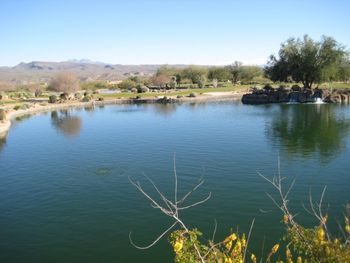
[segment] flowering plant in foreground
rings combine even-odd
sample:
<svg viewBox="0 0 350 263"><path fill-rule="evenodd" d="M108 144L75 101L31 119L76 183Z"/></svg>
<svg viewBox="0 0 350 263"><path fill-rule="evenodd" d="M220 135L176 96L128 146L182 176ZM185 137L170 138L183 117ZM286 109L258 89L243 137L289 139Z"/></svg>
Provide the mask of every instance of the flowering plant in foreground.
<svg viewBox="0 0 350 263"><path fill-rule="evenodd" d="M319 202L313 202L310 194L310 207L311 213L318 220L319 224L313 228L306 228L295 221L295 217L290 211L288 205L289 201L288 196L294 184L294 180L285 193L282 184L283 178L279 175L269 179L260 174L259 175L270 183L279 193L280 201L275 200L272 196L268 194L276 206L282 211L283 215L282 221L285 225L286 229L286 233L281 242L274 245L266 256L262 256L259 260L256 255L248 249L249 241L254 222L252 222L248 235L236 233L232 233L223 240L219 242L214 243L214 237L210 240L204 240L200 231L196 229L189 229L180 217L180 211L196 206L205 202L211 197L210 192L207 197L195 203L188 205L184 205L184 201L204 183L203 179L189 192L179 199L177 185L178 187L177 177L174 158L174 171L175 183L174 200L168 199L157 187L151 179L145 176L147 180L151 183L158 194L162 203L152 198L150 194L146 192L138 181L134 182L129 178L131 183L150 201L153 208L158 209L167 216L173 219L173 224L161 234L149 245L144 247L136 245L133 241L130 233L129 237L132 245L139 249L148 249L157 243L163 236L172 231L169 237L169 241L173 248L175 255L174 262L179 263L198 263L213 262L222 263L265 262L269 263L273 262L280 263L329 263L345 263L350 262L350 227L349 223L350 213L350 205L346 205L346 213L344 216L344 226L340 227L341 236L334 237L327 228L327 215L323 215L322 206L322 202L326 188L324 188ZM180 227L180 230L174 230L175 226Z"/></svg>

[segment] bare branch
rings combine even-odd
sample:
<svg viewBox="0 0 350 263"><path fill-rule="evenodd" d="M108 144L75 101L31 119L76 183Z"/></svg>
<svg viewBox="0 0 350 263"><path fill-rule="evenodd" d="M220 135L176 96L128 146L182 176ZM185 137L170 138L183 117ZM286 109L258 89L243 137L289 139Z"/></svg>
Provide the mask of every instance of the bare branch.
<svg viewBox="0 0 350 263"><path fill-rule="evenodd" d="M145 250L143 249L148 249L155 245L161 238L173 228L175 227L175 225L179 222L175 221L171 226L155 239L150 245L146 246L139 246L135 244L132 240L131 236L132 232L129 233L129 240L132 245L137 248L140 249Z"/></svg>
<svg viewBox="0 0 350 263"><path fill-rule="evenodd" d="M243 258L243 262L245 262L245 259L248 246L252 230L254 225L255 219L256 218L254 218L251 224L249 232L247 238L246 246L245 246Z"/></svg>
<svg viewBox="0 0 350 263"><path fill-rule="evenodd" d="M178 207L178 210L183 210L196 206L205 202L211 198L211 191L206 198L202 199L202 200L187 206L182 207Z"/></svg>
<svg viewBox="0 0 350 263"><path fill-rule="evenodd" d="M214 229L212 237L212 241L213 243L215 238L217 227L217 222L215 218L214 221Z"/></svg>
<svg viewBox="0 0 350 263"><path fill-rule="evenodd" d="M198 184L190 191L186 194L185 195L184 197L177 202L177 204L181 204L182 203L194 192L204 183L204 180L200 180Z"/></svg>

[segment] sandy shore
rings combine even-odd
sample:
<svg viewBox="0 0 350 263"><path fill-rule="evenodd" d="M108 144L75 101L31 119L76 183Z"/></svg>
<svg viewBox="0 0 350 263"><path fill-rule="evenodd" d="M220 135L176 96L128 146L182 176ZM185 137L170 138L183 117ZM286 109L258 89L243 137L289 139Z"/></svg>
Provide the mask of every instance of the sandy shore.
<svg viewBox="0 0 350 263"><path fill-rule="evenodd" d="M37 103L30 103L31 107L30 108L21 110L22 109L16 110L10 109L7 113L7 120L3 121L0 121L0 138L5 137L7 133L11 126L11 119L25 115L56 110L57 109L62 109L76 107L89 107L95 105L125 104L155 103L160 103L159 98L143 98L141 99L111 99L102 101L80 102L70 102L53 104L41 105ZM192 98L187 97L179 98L168 96L166 97L172 99L172 103L200 102L215 101L240 100L243 94L244 93L222 92L207 92Z"/></svg>

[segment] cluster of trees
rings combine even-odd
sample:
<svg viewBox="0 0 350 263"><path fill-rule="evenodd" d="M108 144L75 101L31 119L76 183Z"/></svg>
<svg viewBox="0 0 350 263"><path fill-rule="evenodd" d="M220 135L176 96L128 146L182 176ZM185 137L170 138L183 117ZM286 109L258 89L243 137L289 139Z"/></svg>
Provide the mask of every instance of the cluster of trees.
<svg viewBox="0 0 350 263"><path fill-rule="evenodd" d="M240 82L251 83L257 80L263 78L263 68L256 66L245 66L240 62L236 61L231 65L225 66L207 67L191 66L184 68L176 68L165 66L163 66L157 70L156 76L166 76L176 82L177 85L186 84L196 84L201 88L205 82L215 80L221 82L232 81L232 83L236 84Z"/></svg>
<svg viewBox="0 0 350 263"><path fill-rule="evenodd" d="M190 66L183 68L167 66L161 66L151 78L146 78L132 77L124 81L117 86L122 89L129 89L136 88L140 85L155 86L162 88L174 88L178 86L196 85L197 87L202 88L210 81L215 88L218 82L225 82L230 81L236 84L241 82L248 83L259 82L264 79L263 68L258 66L245 66L240 62L236 62L231 65L225 66L208 67L194 66Z"/></svg>
<svg viewBox="0 0 350 263"><path fill-rule="evenodd" d="M314 41L306 34L302 39L298 38L291 38L282 44L277 56L271 55L268 65L265 68L265 73L267 77L273 81L291 82L291 81L303 83L305 89L311 89L315 83L317 85L323 82L340 81L350 81L350 65L349 54L342 45L332 38L324 36L320 41Z"/></svg>

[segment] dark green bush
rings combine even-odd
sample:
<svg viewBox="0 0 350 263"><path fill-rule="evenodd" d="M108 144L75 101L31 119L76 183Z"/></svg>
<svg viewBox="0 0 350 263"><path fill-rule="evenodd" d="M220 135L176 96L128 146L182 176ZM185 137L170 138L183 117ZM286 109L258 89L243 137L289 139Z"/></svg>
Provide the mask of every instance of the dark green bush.
<svg viewBox="0 0 350 263"><path fill-rule="evenodd" d="M57 101L57 96L55 95L50 95L49 98L49 103L56 103Z"/></svg>
<svg viewBox="0 0 350 263"><path fill-rule="evenodd" d="M63 101L65 101L69 99L69 94L67 93L61 93L60 95L60 99Z"/></svg>
<svg viewBox="0 0 350 263"><path fill-rule="evenodd" d="M137 88L137 92L140 93L144 93L149 92L149 88L145 86L141 86Z"/></svg>
<svg viewBox="0 0 350 263"><path fill-rule="evenodd" d="M197 94L194 92L193 92L189 94L189 97L194 98L192 97L197 97Z"/></svg>
<svg viewBox="0 0 350 263"><path fill-rule="evenodd" d="M92 97L93 96L86 95L88 96L83 96L85 97L81 100L84 102L88 102L91 101Z"/></svg>

